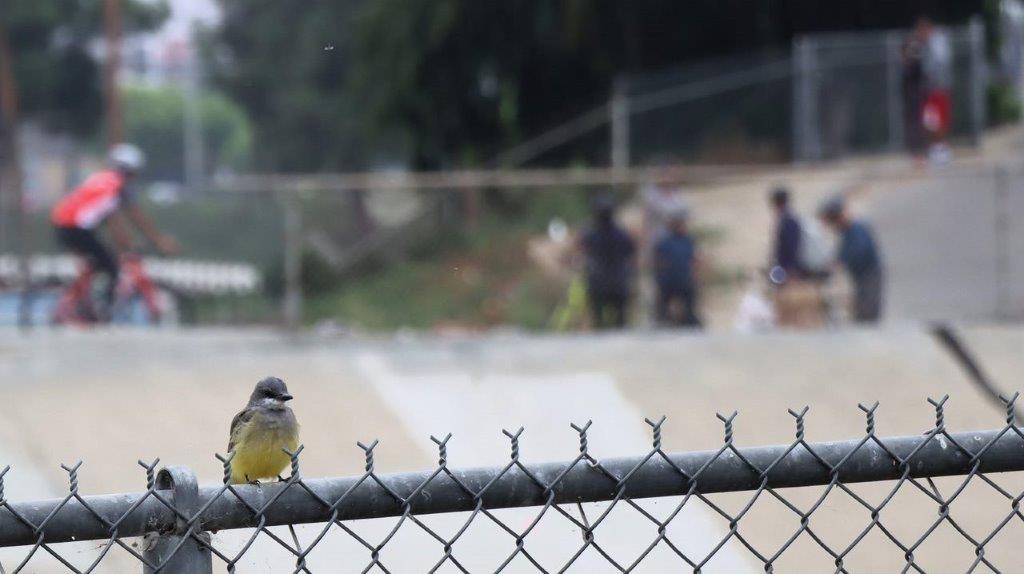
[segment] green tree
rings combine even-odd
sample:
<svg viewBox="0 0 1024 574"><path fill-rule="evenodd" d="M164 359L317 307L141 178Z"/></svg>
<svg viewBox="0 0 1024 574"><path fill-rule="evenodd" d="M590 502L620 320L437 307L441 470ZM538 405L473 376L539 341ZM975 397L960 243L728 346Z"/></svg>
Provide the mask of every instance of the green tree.
<svg viewBox="0 0 1024 574"><path fill-rule="evenodd" d="M788 0L753 2L746 0L689 0L681 3L658 0L566 0L559 2L508 0L499 3L468 0L378 0L366 5L358 30L353 84L366 102L373 125L399 130L411 143L414 163L422 167L478 163L528 135L535 134L606 99L617 76L638 73L705 58L771 49L788 49L794 35L828 30L873 29L909 26L918 15L927 13L943 22L960 22L982 10L983 0L850 1Z"/></svg>
<svg viewBox="0 0 1024 574"><path fill-rule="evenodd" d="M100 67L90 52L90 42L102 34L102 16L103 0L0 0L0 24L5 28L13 57L14 77L18 86L21 118L36 118L49 128L81 135L93 133L100 125L102 117L102 99ZM170 13L166 1L121 0L125 33L154 29Z"/></svg>
<svg viewBox="0 0 1024 574"><path fill-rule="evenodd" d="M207 54L219 83L248 110L255 123L258 164L265 169L301 170L358 168L381 158L400 158L419 168L479 165L503 149L606 100L615 78L704 58L765 50L788 50L794 35L818 31L907 27L924 12L944 22L959 22L981 11L984 0L854 0L831 2L816 0L691 0L671 2L663 0L505 0L501 2L466 0L325 0L296 8L291 3L260 0L219 0L224 13L220 27L210 33Z"/></svg>
<svg viewBox="0 0 1024 574"><path fill-rule="evenodd" d="M368 103L374 125L401 130L413 141L413 162L421 167L480 163L504 148L607 99L615 76L673 65L686 60L733 52L745 52L776 43L772 4L739 0L695 0L687 2L597 0L477 2L470 0L379 0L366 7L359 29L354 85Z"/></svg>
<svg viewBox="0 0 1024 574"><path fill-rule="evenodd" d="M346 88L355 16L363 2L359 0L335 0L305 3L300 7L293 2L256 0L217 0L223 13L220 26L206 34L205 44L206 64L216 82L233 98L244 106L254 123L254 159L262 170L300 171L339 169L365 165L370 159L365 141L360 138L363 112L352 100Z"/></svg>
<svg viewBox="0 0 1024 574"><path fill-rule="evenodd" d="M180 182L183 176L184 116L184 103L182 90L175 88L159 88L129 87L124 93L127 139L146 150L148 159L147 178ZM206 92L201 96L199 104L205 159L204 171L209 175L219 168L248 169L252 140L251 125L244 111L224 94L217 92Z"/></svg>

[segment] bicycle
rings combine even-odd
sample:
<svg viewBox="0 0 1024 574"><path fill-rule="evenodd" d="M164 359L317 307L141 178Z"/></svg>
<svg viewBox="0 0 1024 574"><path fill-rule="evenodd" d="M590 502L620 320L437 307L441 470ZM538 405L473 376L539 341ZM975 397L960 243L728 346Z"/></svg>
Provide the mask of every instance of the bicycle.
<svg viewBox="0 0 1024 574"><path fill-rule="evenodd" d="M120 270L113 303L108 311L108 321L118 323L130 321L134 302L141 298L146 315L146 320L151 324L159 324L165 315L165 306L161 298L160 289L147 273L141 256L134 253L125 253L120 256ZM95 273L89 261L84 258L79 258L79 271L77 277L61 294L53 314L52 323L56 325L90 325L103 322L102 318L96 310L93 292L93 280Z"/></svg>

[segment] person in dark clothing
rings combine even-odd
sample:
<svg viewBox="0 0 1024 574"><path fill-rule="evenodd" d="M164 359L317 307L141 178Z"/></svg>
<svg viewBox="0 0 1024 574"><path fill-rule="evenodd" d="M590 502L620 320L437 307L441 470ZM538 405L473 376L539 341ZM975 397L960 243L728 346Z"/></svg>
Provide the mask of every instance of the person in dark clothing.
<svg viewBox="0 0 1024 574"><path fill-rule="evenodd" d="M697 314L697 292L696 277L697 253L696 244L687 229L688 214L684 208L679 208L670 218L668 224L668 233L656 243L654 253L656 278L658 289L657 316L661 324L691 327L701 327L702 323Z"/></svg>
<svg viewBox="0 0 1024 574"><path fill-rule="evenodd" d="M919 25L906 38L902 47L902 67L901 82L903 106L904 137L908 151L919 161L923 161L927 147L925 133L922 123L922 111L925 98L925 82L923 62L924 39Z"/></svg>
<svg viewBox="0 0 1024 574"><path fill-rule="evenodd" d="M582 237L582 246L585 256L585 274L587 283L589 303L594 327L598 329L625 327L630 293L630 287L635 265L635 243L632 237L616 223L614 206L611 200L602 199L594 203L594 222Z"/></svg>
<svg viewBox="0 0 1024 574"><path fill-rule="evenodd" d="M881 316L883 296L883 274L880 254L871 228L863 221L854 220L847 211L843 197L835 197L826 201L821 207L819 212L824 222L839 234L840 242L837 257L839 262L846 268L854 287L854 297L852 315L855 322L868 323L877 322Z"/></svg>
<svg viewBox="0 0 1024 574"><path fill-rule="evenodd" d="M805 275L800 256L802 232L800 223L789 207L789 193L787 189L780 187L772 190L770 202L775 211L776 223L772 267L772 280L779 284L785 283L789 279L797 279Z"/></svg>

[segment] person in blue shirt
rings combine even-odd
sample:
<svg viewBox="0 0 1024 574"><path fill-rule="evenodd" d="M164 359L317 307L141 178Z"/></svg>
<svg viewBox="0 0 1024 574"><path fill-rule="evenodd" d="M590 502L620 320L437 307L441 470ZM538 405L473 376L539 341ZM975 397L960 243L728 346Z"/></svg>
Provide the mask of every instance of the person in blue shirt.
<svg viewBox="0 0 1024 574"><path fill-rule="evenodd" d="M775 212L776 222L772 265L773 271L778 268L782 272L777 281L781 284L790 279L799 279L805 274L800 258L802 232L800 222L790 209L790 195L788 190L782 187L777 187L771 193L770 202Z"/></svg>
<svg viewBox="0 0 1024 574"><path fill-rule="evenodd" d="M865 222L853 219L848 212L844 198L839 196L828 199L821 207L819 213L823 221L839 235L838 261L846 270L853 284L854 294L852 317L856 322L867 323L877 322L881 316L883 297L883 272L879 250L871 228Z"/></svg>
<svg viewBox="0 0 1024 574"><path fill-rule="evenodd" d="M585 257L585 271L589 303L594 327L598 329L625 327L631 284L635 266L635 244L633 239L615 220L614 204L609 198L601 198L594 203L592 225L583 235L582 246Z"/></svg>
<svg viewBox="0 0 1024 574"><path fill-rule="evenodd" d="M658 289L657 312L661 324L699 328L702 324L697 311L698 292L696 279L697 251L696 245L687 228L689 215L685 207L678 207L668 220L668 232L655 244L654 251L655 275Z"/></svg>

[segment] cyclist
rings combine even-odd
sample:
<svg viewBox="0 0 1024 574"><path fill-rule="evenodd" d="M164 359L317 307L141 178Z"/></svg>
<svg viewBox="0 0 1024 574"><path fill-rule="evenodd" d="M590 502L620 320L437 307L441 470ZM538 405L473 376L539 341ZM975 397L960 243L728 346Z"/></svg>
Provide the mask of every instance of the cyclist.
<svg viewBox="0 0 1024 574"><path fill-rule="evenodd" d="M107 221L116 247L122 253L132 250L132 236L125 222L125 217L164 254L170 255L177 251L177 243L173 237L159 231L144 211L134 202L129 183L144 167L145 157L141 149L129 144L118 144L111 149L108 158L108 168L93 174L73 191L60 200L51 212L51 221L55 228L58 243L61 247L86 259L94 271L107 276L108 281L104 292L102 317L107 317L115 295L119 269L117 260L97 233L97 228Z"/></svg>

